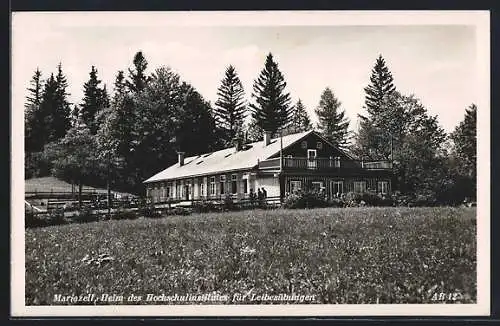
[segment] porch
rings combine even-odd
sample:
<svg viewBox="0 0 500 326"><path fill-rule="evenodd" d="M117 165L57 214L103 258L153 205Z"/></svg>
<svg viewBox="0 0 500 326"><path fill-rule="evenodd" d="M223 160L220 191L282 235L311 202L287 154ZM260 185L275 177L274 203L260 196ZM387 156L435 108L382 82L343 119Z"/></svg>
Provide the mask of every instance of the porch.
<svg viewBox="0 0 500 326"><path fill-rule="evenodd" d="M297 170L335 171L340 169L355 170L386 170L388 171L392 169L392 161L373 161L351 160L342 160L338 158L317 158L295 157L283 157L282 160L283 160L281 168L284 170L292 171ZM280 157L276 158L273 158L258 162L258 166L259 170L280 170Z"/></svg>

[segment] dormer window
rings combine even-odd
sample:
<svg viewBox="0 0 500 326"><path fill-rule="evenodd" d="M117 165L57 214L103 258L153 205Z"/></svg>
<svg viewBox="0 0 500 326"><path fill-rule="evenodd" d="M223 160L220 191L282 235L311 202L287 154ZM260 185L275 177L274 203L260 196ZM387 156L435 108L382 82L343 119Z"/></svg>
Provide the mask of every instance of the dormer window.
<svg viewBox="0 0 500 326"><path fill-rule="evenodd" d="M316 145L317 150L318 149L322 149L323 147L323 146L322 142L317 142Z"/></svg>
<svg viewBox="0 0 500 326"><path fill-rule="evenodd" d="M302 141L301 144L301 148L303 149L307 149L307 141Z"/></svg>

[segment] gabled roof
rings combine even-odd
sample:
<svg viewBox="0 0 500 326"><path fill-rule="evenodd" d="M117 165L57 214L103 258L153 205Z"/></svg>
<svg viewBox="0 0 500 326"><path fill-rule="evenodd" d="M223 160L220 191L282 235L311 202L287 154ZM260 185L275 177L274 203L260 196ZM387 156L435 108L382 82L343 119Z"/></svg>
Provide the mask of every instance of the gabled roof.
<svg viewBox="0 0 500 326"><path fill-rule="evenodd" d="M145 183L173 179L217 173L227 171L243 170L253 168L257 166L259 160L262 161L279 152L281 148L280 143L280 138L274 138L268 146L264 146L264 141L247 144L245 149L236 152L234 147L228 148L218 151L195 156L188 157L184 159L184 165L181 166L177 163L158 173L145 181ZM294 134L287 135L282 137L283 145L283 149L297 142L314 131L310 131Z"/></svg>

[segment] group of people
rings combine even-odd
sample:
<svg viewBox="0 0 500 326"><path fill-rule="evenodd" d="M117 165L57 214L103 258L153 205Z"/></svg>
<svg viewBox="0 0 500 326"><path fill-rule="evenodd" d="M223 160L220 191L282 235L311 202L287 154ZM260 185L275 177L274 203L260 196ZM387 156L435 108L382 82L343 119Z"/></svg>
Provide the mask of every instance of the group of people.
<svg viewBox="0 0 500 326"><path fill-rule="evenodd" d="M249 197L252 204L253 206L257 200L260 206L263 206L267 197L267 191L262 187L263 188L258 188L257 193L254 192L253 188L250 189Z"/></svg>

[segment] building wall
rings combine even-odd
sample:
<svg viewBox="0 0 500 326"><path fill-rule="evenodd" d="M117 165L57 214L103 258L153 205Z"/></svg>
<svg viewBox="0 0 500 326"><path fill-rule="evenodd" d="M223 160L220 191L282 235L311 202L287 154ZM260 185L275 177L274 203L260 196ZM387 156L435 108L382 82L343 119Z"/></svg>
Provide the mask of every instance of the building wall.
<svg viewBox="0 0 500 326"><path fill-rule="evenodd" d="M265 177L261 176L256 179L256 188L253 190L257 191L257 188L265 188L268 197L271 197L280 196L280 188L279 181L278 177L269 176Z"/></svg>
<svg viewBox="0 0 500 326"><path fill-rule="evenodd" d="M291 155L294 157L307 157L307 149L315 149L317 153L317 157L320 158L339 157L343 160L349 159L345 154L330 145L315 134L310 134L309 136L283 150L283 156ZM278 153L270 158L278 157L281 155Z"/></svg>
<svg viewBox="0 0 500 326"><path fill-rule="evenodd" d="M306 191L314 189L313 182L321 182L324 188L326 193L329 197L335 195L333 190L332 183L334 181L342 181L342 193L354 192L355 182L365 182L367 192L372 192L381 193L382 191L379 182L387 182L387 189L383 189L390 193L392 192L391 178L381 177L346 177L324 176L289 176L285 176L285 194L290 193L292 191L291 187L292 181L299 181L301 185L301 190Z"/></svg>
<svg viewBox="0 0 500 326"><path fill-rule="evenodd" d="M236 172L210 175L198 177L185 178L171 181L164 181L149 183L146 187L146 195L155 203L165 202L169 199L176 200L186 200L186 186L190 187L189 196L189 200L198 199L223 199L226 195L230 195L234 198L244 198L248 197L251 189L257 190L255 175L251 175L250 171L242 171ZM215 194L211 195L211 177L215 177ZM224 189L224 193L221 193L221 175L225 175ZM236 192L233 192L233 181L235 182ZM247 184L245 193L245 183Z"/></svg>

